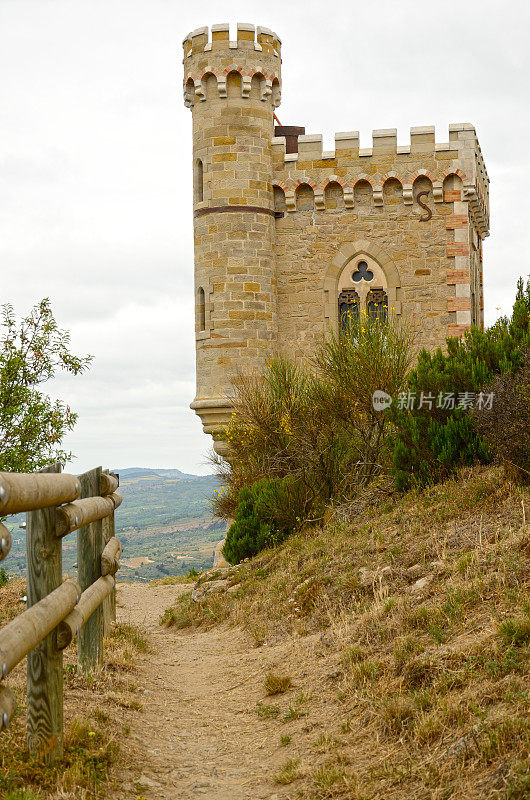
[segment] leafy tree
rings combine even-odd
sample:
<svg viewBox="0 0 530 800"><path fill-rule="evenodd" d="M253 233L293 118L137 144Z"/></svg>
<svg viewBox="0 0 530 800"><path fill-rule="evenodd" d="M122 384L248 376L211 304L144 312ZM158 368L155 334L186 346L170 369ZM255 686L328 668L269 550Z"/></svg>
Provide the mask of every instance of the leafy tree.
<svg viewBox="0 0 530 800"><path fill-rule="evenodd" d="M34 306L28 316L18 320L10 303L2 307L0 349L0 470L26 472L33 471L53 461L66 462L72 455L60 448L63 438L75 425L78 416L61 400L53 400L41 390L42 385L51 380L59 370L76 375L86 370L91 360L92 356L75 356L69 351L70 337L68 332L59 328L51 310L50 300L46 298Z"/></svg>

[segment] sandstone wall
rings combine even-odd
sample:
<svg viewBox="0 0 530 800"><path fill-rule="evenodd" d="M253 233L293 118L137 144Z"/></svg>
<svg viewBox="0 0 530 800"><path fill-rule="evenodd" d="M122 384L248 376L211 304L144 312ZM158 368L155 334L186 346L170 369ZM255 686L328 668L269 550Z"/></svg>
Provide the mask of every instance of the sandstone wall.
<svg viewBox="0 0 530 800"><path fill-rule="evenodd" d="M197 378L197 393L193 406L201 416L206 431L212 432L227 419L234 379L241 373L263 368L265 359L272 352L277 340L277 313L274 204L273 200L271 139L273 134L273 113L280 100L280 42L270 30L258 28L257 37L253 26L239 24L235 43L229 41L228 25L214 26L210 43L207 29L196 30L184 41L185 57L184 97L193 112L193 148L195 191L194 214Z"/></svg>
<svg viewBox="0 0 530 800"><path fill-rule="evenodd" d="M388 282L389 305L417 330L419 345L432 349L444 343L446 336L461 334L473 322L479 325L483 323L481 237L487 234L488 212L487 179L473 125L451 125L449 143L436 144L434 128L412 128L410 147L397 147L395 130L374 131L373 148L360 150L358 133L337 134L335 152L323 152L321 136L300 136L298 154L285 154L285 139L272 139L276 209L285 214L276 222L276 261L278 280L279 343L300 354L312 346L324 327L337 327L337 300L342 276L368 255L381 266ZM419 199L429 210L417 204Z"/></svg>

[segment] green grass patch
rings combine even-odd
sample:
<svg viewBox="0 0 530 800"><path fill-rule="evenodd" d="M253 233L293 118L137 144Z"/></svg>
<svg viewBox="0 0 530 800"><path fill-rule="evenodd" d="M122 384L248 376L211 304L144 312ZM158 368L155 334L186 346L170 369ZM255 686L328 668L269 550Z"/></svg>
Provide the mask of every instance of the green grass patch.
<svg viewBox="0 0 530 800"><path fill-rule="evenodd" d="M281 784L286 785L291 783L300 777L298 769L300 761L299 759L288 759L283 765L278 773L274 777L275 782Z"/></svg>

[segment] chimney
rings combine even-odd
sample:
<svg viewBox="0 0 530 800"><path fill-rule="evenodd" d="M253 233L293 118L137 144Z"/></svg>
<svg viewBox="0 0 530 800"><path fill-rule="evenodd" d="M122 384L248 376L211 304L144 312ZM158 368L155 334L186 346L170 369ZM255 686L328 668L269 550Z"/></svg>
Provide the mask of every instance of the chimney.
<svg viewBox="0 0 530 800"><path fill-rule="evenodd" d="M305 135L305 127L295 126L287 126L277 125L275 128L275 137L285 137L286 141L286 153L298 153L298 136Z"/></svg>

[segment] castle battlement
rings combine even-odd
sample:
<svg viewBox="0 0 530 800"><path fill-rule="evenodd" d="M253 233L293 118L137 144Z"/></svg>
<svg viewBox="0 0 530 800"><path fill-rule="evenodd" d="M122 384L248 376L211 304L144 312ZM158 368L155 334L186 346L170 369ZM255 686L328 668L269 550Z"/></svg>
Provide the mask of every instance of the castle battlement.
<svg viewBox="0 0 530 800"><path fill-rule="evenodd" d="M267 28L258 27L245 23L237 23L237 41L229 41L229 24L212 25L210 41L207 27L200 28L188 34L183 43L184 53L184 75L183 86L184 104L192 109L197 99L202 102L208 99L207 84L212 75L216 82L215 99L226 99L228 95L228 78L238 78L240 96L244 99L250 99L253 81L258 87L260 100L265 101L272 99L273 108L279 107L281 100L281 90L280 77L281 68L280 41L276 34Z"/></svg>
<svg viewBox="0 0 530 800"><path fill-rule="evenodd" d="M250 50L267 53L281 60L281 41L277 34L268 28L245 23L237 23L237 40L231 41L229 37L229 23L223 23L211 26L211 39L208 27L201 27L189 33L183 40L184 60L198 53L206 53L214 51L241 50L246 51Z"/></svg>
<svg viewBox="0 0 530 800"><path fill-rule="evenodd" d="M324 191L331 182L342 186L345 207L354 207L354 187L361 181L367 181L372 188L374 206L382 207L384 185L389 179L401 183L404 204L412 206L414 183L423 177L431 183L434 203L444 203L444 184L449 176L456 175L461 179L466 199L470 201L478 229L482 236L487 236L489 229L489 180L474 126L468 123L449 124L449 142L436 142L434 126L410 127L410 145L397 145L397 129L377 129L372 131L372 147L362 149L358 131L335 133L335 150L329 151L323 150L323 136L319 134L302 135L298 137L298 152L288 154L285 137L272 137L271 142L274 168L273 183L285 193L287 211L296 212L295 194L301 184L313 188L316 209L324 209Z"/></svg>

